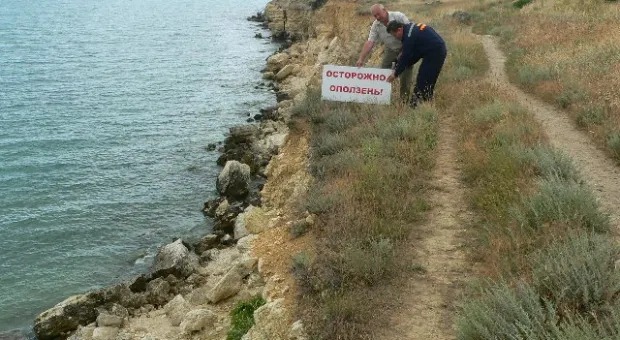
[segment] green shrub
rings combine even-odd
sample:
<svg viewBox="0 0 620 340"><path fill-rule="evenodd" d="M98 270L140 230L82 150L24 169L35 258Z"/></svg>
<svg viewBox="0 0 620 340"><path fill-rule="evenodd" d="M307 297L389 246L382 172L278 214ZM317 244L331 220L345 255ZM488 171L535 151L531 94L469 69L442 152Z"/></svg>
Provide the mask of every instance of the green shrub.
<svg viewBox="0 0 620 340"><path fill-rule="evenodd" d="M524 199L521 207L513 210L513 215L516 221L522 226L536 230L543 227L546 223L559 223L566 224L573 227L577 227L598 232L604 232L608 231L610 227L608 217L600 212L596 201L591 191L585 187L577 183L564 181L560 179L544 179L541 184L539 192L530 197Z"/></svg>
<svg viewBox="0 0 620 340"><path fill-rule="evenodd" d="M290 233L293 238L297 238L305 234L309 230L310 226L310 224L304 220L299 220L301 221L297 221L291 225L290 229Z"/></svg>
<svg viewBox="0 0 620 340"><path fill-rule="evenodd" d="M574 164L572 159L567 155L561 151L549 147L545 145L540 144L532 148L523 148L518 150L518 158L523 165L528 165L534 167L538 175L548 179L558 178L564 180L578 182L580 181L580 175Z"/></svg>
<svg viewBox="0 0 620 340"><path fill-rule="evenodd" d="M582 127L588 127L592 125L600 125L604 122L606 114L604 108L598 105L590 105L580 111L577 117L577 124Z"/></svg>
<svg viewBox="0 0 620 340"><path fill-rule="evenodd" d="M568 108L570 105L578 102L584 100L585 96L581 90L574 87L568 87L563 89L559 95L557 99L558 105L563 108Z"/></svg>
<svg viewBox="0 0 620 340"><path fill-rule="evenodd" d="M231 312L231 327L227 336L227 340L240 340L254 324L253 312L267 302L260 296L257 296L249 300L238 303Z"/></svg>
<svg viewBox="0 0 620 340"><path fill-rule="evenodd" d="M553 339L543 336L549 333L547 327L558 323L558 318L552 305L545 302L537 292L525 283L517 283L515 290L506 283L502 283L482 290L479 298L468 301L464 306L457 324L457 339L462 340L471 340L526 339L530 340L539 339Z"/></svg>
<svg viewBox="0 0 620 340"><path fill-rule="evenodd" d="M320 134L315 137L312 142L312 149L313 153L319 156L333 155L345 149L349 143L348 139L345 135L341 134L331 134L323 133L325 134Z"/></svg>
<svg viewBox="0 0 620 340"><path fill-rule="evenodd" d="M349 272L353 276L354 280L359 279L369 285L373 285L380 281L385 279L385 275L392 272L394 266L393 249L393 245L389 238L383 238L381 239L368 241L363 244L350 244L344 250L343 256L345 267Z"/></svg>
<svg viewBox="0 0 620 340"><path fill-rule="evenodd" d="M360 156L350 149L348 149L341 152L331 155L316 158L309 166L311 174L316 178L321 180L327 177L341 177L347 172L361 167L361 161Z"/></svg>
<svg viewBox="0 0 620 340"><path fill-rule="evenodd" d="M520 9L527 5L528 4L532 2L532 0L517 0L513 2L513 6Z"/></svg>
<svg viewBox="0 0 620 340"><path fill-rule="evenodd" d="M615 160L620 160L620 131L616 130L607 133L607 145L610 150L615 158L617 159Z"/></svg>
<svg viewBox="0 0 620 340"><path fill-rule="evenodd" d="M553 78L553 73L551 69L547 67L537 67L525 65L518 69L517 74L517 81L521 84L528 86L532 86L540 82L554 79Z"/></svg>
<svg viewBox="0 0 620 340"><path fill-rule="evenodd" d="M532 255L533 269L532 284L540 294L554 304L556 310L563 316L577 316L590 319L594 317L599 319L607 314L610 306L616 304L620 293L620 272L615 267L615 263L620 257L620 250L608 236L582 234L577 237L572 237L561 243L555 243L547 249L539 251Z"/></svg>
<svg viewBox="0 0 620 340"><path fill-rule="evenodd" d="M315 124L319 124L324 122L326 118L325 105L321 98L321 93L320 89L312 88L308 88L305 99L300 103L293 107L291 114L293 118L301 118L306 119Z"/></svg>
<svg viewBox="0 0 620 340"><path fill-rule="evenodd" d="M482 106L473 110L471 114L474 123L478 125L487 125L501 121L504 116L504 106L499 102L493 102L493 103Z"/></svg>

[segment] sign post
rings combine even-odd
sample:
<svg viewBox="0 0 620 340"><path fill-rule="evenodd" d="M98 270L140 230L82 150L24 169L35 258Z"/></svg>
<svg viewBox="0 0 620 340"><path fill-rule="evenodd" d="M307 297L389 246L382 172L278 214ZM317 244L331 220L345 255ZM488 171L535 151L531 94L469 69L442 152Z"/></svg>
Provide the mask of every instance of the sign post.
<svg viewBox="0 0 620 340"><path fill-rule="evenodd" d="M364 68L330 65L324 65L322 76L322 99L326 100L335 101L381 104L390 104L392 87L386 80L393 70L388 69Z"/></svg>

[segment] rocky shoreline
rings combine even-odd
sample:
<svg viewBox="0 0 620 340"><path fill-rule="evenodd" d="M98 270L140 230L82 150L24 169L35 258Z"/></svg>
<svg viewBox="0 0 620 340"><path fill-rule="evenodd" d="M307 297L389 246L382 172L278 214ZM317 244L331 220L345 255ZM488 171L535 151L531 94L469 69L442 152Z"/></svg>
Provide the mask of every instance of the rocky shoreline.
<svg viewBox="0 0 620 340"><path fill-rule="evenodd" d="M259 242L262 248L283 247L289 226L302 218L311 225L315 219L309 214L292 210L293 203L309 188L311 178L307 173L307 143L298 136L291 138L287 124L294 106L305 99L306 88L320 84L322 65L329 63L349 63L349 48L320 20L313 22L318 2L299 0L273 0L266 6L264 14L247 18L267 25L275 38L287 40L287 47L268 58L262 85L273 89L277 98L277 106L264 109L252 119L255 123L232 127L221 146L211 145L207 148L221 153L217 163L223 167L215 185L221 197L206 202L203 212L214 219L214 231L192 245L179 239L160 248L150 272L114 286L70 297L38 316L35 321L34 330L39 340L60 339L86 340L131 339L151 340L176 339L225 339L231 324L230 312L238 303L260 296L267 303L254 312L255 325L242 339L306 339L301 322L293 320L291 311L286 309L285 296L290 300L292 282L273 273L269 251L253 250L253 244ZM268 229L282 229L280 237L265 236Z"/></svg>

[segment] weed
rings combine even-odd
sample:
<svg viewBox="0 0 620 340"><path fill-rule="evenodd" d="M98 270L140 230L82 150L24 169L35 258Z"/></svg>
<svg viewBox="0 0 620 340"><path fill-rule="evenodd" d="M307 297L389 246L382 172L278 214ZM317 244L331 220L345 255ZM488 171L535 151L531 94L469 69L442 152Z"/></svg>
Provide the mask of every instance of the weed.
<svg viewBox="0 0 620 340"><path fill-rule="evenodd" d="M231 326L226 339L229 340L240 340L254 324L253 312L267 302L260 296L257 296L249 300L238 303L231 312Z"/></svg>

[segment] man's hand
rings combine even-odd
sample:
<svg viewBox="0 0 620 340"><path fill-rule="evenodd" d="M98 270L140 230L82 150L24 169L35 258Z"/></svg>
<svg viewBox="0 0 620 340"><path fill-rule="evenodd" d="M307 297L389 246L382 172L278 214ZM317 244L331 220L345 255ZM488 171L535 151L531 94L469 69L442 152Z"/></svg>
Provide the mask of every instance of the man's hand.
<svg viewBox="0 0 620 340"><path fill-rule="evenodd" d="M386 80L386 81L391 83L395 78L395 76L393 72L392 74L390 74Z"/></svg>
<svg viewBox="0 0 620 340"><path fill-rule="evenodd" d="M360 67L364 65L363 59L358 59L356 63L356 67Z"/></svg>

